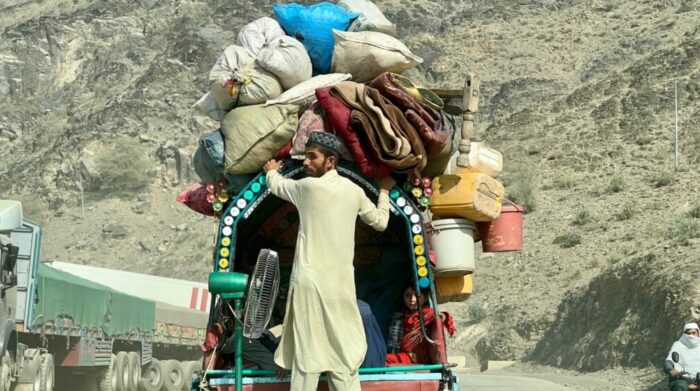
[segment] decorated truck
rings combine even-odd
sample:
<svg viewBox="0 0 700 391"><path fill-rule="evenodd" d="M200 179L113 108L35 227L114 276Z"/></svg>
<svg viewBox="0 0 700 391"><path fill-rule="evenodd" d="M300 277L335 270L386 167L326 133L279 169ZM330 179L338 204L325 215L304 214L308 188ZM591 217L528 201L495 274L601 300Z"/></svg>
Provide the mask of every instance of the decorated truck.
<svg viewBox="0 0 700 391"><path fill-rule="evenodd" d="M54 389L90 391L189 390L193 374L201 368L201 342L204 337L207 318L205 313L182 306L159 302L135 295L130 295L87 278L77 276L39 261L41 230L37 224L23 218L20 202L0 200L0 257L2 268L2 296L0 340L0 391L15 390L50 391ZM92 272L110 274L110 270L96 268ZM189 290L192 282L182 281L181 285ZM122 286L129 285L127 280L122 280ZM65 374L58 380L55 373Z"/></svg>
<svg viewBox="0 0 700 391"><path fill-rule="evenodd" d="M396 172L397 184L389 193L391 214L386 232L377 232L359 221L356 227L354 269L357 298L368 303L386 340L391 339L392 316L404 307L403 292L410 281L414 290L427 296L427 304L434 314L440 314L438 304L450 301L462 301L471 295L474 266L474 242L482 238L485 251L507 251L519 249L522 244L521 211L516 205L514 216L506 216L503 187L495 178L502 166L501 154L472 142L474 115L478 107L479 79L469 74L462 89L432 89L443 103L442 112L461 117L461 130L453 129L460 137L453 147L452 167L433 177L417 177ZM213 294L208 330L222 330L227 339L235 338L238 342L233 357L223 365L209 362L200 378L195 381L192 390L288 390L291 379L276 377L273 372L249 367L241 356L246 339L241 330L247 322L243 307L251 285L257 284L257 254L265 248L278 254L282 292L289 282L299 224L299 216L293 205L273 195L267 186L264 173L258 173L243 187L233 190L222 190L213 201L220 220L213 255L213 269L209 279L209 291ZM420 328L418 339L429 343L429 353L417 362L388 363L380 367L359 368L362 390L404 389L409 390L459 390L458 379L447 359L446 335L441 316L436 316L429 328L423 311L417 311ZM342 159L337 166L338 173L361 187L375 203L380 191L374 180L364 175L356 164ZM298 179L305 175L301 160L286 159L281 172L284 177ZM244 320L232 322L222 321L227 317Z"/></svg>

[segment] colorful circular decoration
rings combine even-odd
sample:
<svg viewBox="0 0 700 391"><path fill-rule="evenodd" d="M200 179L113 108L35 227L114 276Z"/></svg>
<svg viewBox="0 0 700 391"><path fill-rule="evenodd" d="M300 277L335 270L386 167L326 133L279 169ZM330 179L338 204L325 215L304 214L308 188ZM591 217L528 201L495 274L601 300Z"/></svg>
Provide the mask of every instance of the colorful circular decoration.
<svg viewBox="0 0 700 391"><path fill-rule="evenodd" d="M232 225L234 221L234 219L231 215L224 217L224 224L228 226Z"/></svg>
<svg viewBox="0 0 700 391"><path fill-rule="evenodd" d="M246 204L247 206L247 201L244 199L242 198L237 200L236 206L241 209L245 208Z"/></svg>
<svg viewBox="0 0 700 391"><path fill-rule="evenodd" d="M417 198L423 195L423 193L422 189L418 188L413 188L411 191L412 195Z"/></svg>
<svg viewBox="0 0 700 391"><path fill-rule="evenodd" d="M410 222L414 224L418 224L420 221L420 216L416 213L410 215Z"/></svg>
<svg viewBox="0 0 700 391"><path fill-rule="evenodd" d="M222 246L226 246L226 247L230 245L231 243L231 238L229 237L224 237L223 239L222 237L221 244Z"/></svg>
<svg viewBox="0 0 700 391"><path fill-rule="evenodd" d="M418 256L416 259L416 264L419 266L425 266L427 262L427 260L425 256Z"/></svg>
<svg viewBox="0 0 700 391"><path fill-rule="evenodd" d="M409 205L405 205L407 206L403 207L403 210L405 214L410 216L413 212L414 211L412 207Z"/></svg>
<svg viewBox="0 0 700 391"><path fill-rule="evenodd" d="M245 191L243 195L243 198L248 201L252 200L254 196L254 193L252 191L248 190L249 191Z"/></svg>
<svg viewBox="0 0 700 391"><path fill-rule="evenodd" d="M251 191L254 193L258 193L261 189L261 184L256 182L251 185Z"/></svg>
<svg viewBox="0 0 700 391"><path fill-rule="evenodd" d="M216 200L212 205L212 209L216 212L220 212L223 208L223 204L220 201Z"/></svg>
<svg viewBox="0 0 700 391"><path fill-rule="evenodd" d="M396 199L400 196L400 192L399 190L394 188L389 192L389 196L390 198L395 200Z"/></svg>
<svg viewBox="0 0 700 391"><path fill-rule="evenodd" d="M220 252L220 256L223 257L228 257L230 253L228 248L221 248Z"/></svg>
<svg viewBox="0 0 700 391"><path fill-rule="evenodd" d="M231 209L230 214L230 215L234 217L238 217L240 214L240 209L236 207L235 207Z"/></svg>
<svg viewBox="0 0 700 391"><path fill-rule="evenodd" d="M413 239L413 243L416 245L422 245L423 243L423 236L421 235L414 235Z"/></svg>
<svg viewBox="0 0 700 391"><path fill-rule="evenodd" d="M414 224L411 229L414 235L415 234L420 234L422 232L422 228L421 225L417 224Z"/></svg>
<svg viewBox="0 0 700 391"><path fill-rule="evenodd" d="M421 277L426 277L428 273L428 271L426 267L419 267L417 272L420 278Z"/></svg>
<svg viewBox="0 0 700 391"><path fill-rule="evenodd" d="M222 269L224 269L228 268L229 264L229 263L228 259L224 258L221 258L219 261L219 267Z"/></svg>
<svg viewBox="0 0 700 391"><path fill-rule="evenodd" d="M228 194L224 191L220 191L217 195L217 198L220 202L225 203L229 198Z"/></svg>
<svg viewBox="0 0 700 391"><path fill-rule="evenodd" d="M232 232L232 228L229 226L225 226L222 230L222 235L225 236L231 236Z"/></svg>
<svg viewBox="0 0 700 391"><path fill-rule="evenodd" d="M424 251L424 246L420 245L419 246L415 246L414 251L416 255L423 255L425 250Z"/></svg>
<svg viewBox="0 0 700 391"><path fill-rule="evenodd" d="M406 181L403 185L404 192L405 191L410 191L413 186L412 185L409 181Z"/></svg>
<svg viewBox="0 0 700 391"><path fill-rule="evenodd" d="M264 176L260 176L262 177L259 177L258 181L261 185L265 185L266 183L266 177Z"/></svg>
<svg viewBox="0 0 700 391"><path fill-rule="evenodd" d="M405 204L407 203L405 198L401 197L400 197L396 200L396 204L401 208L402 208L407 205Z"/></svg>
<svg viewBox="0 0 700 391"><path fill-rule="evenodd" d="M421 277L419 280L419 286L422 288L428 288L430 284L428 278L426 277Z"/></svg>
<svg viewBox="0 0 700 391"><path fill-rule="evenodd" d="M429 198L425 196L421 196L419 200L420 204L425 207L426 207L430 205L430 200Z"/></svg>

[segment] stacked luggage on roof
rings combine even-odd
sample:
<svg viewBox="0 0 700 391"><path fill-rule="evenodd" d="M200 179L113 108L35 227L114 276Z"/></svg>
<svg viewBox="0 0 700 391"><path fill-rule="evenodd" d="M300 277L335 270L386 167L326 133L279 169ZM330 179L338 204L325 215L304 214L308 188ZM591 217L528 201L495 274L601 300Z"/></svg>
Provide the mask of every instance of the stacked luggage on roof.
<svg viewBox="0 0 700 391"><path fill-rule="evenodd" d="M180 194L177 199L201 214L217 216L230 198L246 185L270 158L304 160L304 145L311 131L329 131L340 135L347 149L341 157L352 162L364 176L375 178L391 175L405 179L403 187L426 217L425 221L433 221L431 246L444 252L432 256L438 289L444 300L462 299L471 292L471 274L474 269L473 242L479 239L473 222L488 222L499 217L505 190L496 178L502 169L501 153L479 143L472 143L468 168L456 166L455 121L443 110L443 101L434 93L401 74L424 61L395 37L396 28L370 0L341 0L336 3L324 2L307 6L293 3L273 5L274 18L263 17L240 28L235 43L224 49L209 73L209 91L193 106L198 112L220 122L220 128L202 136L193 158L193 165L201 180ZM466 237L470 248L465 254L446 253L449 246L438 243L447 236L452 240ZM453 228L460 232L459 236L445 235Z"/></svg>

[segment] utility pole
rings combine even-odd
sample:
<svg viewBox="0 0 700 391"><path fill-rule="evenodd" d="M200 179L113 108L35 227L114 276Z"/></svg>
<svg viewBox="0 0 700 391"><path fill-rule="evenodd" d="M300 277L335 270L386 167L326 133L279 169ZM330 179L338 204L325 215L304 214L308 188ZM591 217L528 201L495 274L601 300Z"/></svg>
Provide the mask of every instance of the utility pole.
<svg viewBox="0 0 700 391"><path fill-rule="evenodd" d="M679 164L679 147L678 132L679 134L678 125L678 95L677 80L674 81L675 101L675 155L674 166L677 171Z"/></svg>

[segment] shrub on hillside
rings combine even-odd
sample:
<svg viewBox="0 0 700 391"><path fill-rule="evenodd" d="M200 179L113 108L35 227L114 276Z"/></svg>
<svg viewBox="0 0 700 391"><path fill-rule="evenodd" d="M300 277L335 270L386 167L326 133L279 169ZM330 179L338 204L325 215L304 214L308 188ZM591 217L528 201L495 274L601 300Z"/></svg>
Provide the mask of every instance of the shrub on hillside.
<svg viewBox="0 0 700 391"><path fill-rule="evenodd" d="M554 239L553 244L558 244L562 248L570 248L575 246L581 243L582 238L580 234L574 232L563 234L558 236Z"/></svg>
<svg viewBox="0 0 700 391"><path fill-rule="evenodd" d="M148 156L148 152L144 146L140 145L137 140L126 138L119 138L112 146L101 151L96 158L96 163L97 169L100 174L101 190L117 195L133 194L142 190L151 182L151 177L150 173L153 167L153 162Z"/></svg>
<svg viewBox="0 0 700 391"><path fill-rule="evenodd" d="M469 321L478 323L484 320L488 315L487 311L481 304L471 303L467 309L467 313Z"/></svg>
<svg viewBox="0 0 700 391"><path fill-rule="evenodd" d="M592 213L585 209L578 211L574 218L572 222L573 225L578 226L582 226L591 223L594 219L594 217Z"/></svg>
<svg viewBox="0 0 700 391"><path fill-rule="evenodd" d="M657 188L658 188L670 185L675 181L675 177L673 172L665 171L664 172L660 172L655 175L652 179L652 185Z"/></svg>
<svg viewBox="0 0 700 391"><path fill-rule="evenodd" d="M687 213L687 217L699 219L700 217L700 203L696 204L694 204Z"/></svg>
<svg viewBox="0 0 700 391"><path fill-rule="evenodd" d="M607 191L610 193L617 193L623 190L624 188L624 180L621 176L617 176L617 175L612 177L607 187Z"/></svg>
<svg viewBox="0 0 700 391"><path fill-rule="evenodd" d="M700 223L698 220L691 218L681 218L665 233L666 239L670 240L672 244L686 246L690 243L690 239L700 238Z"/></svg>
<svg viewBox="0 0 700 391"><path fill-rule="evenodd" d="M634 217L637 213L637 209L635 205L631 203L626 203L623 207L619 212L615 214L615 218L620 221L632 219L630 218Z"/></svg>
<svg viewBox="0 0 700 391"><path fill-rule="evenodd" d="M507 191L510 199L523 207L525 214L536 209L536 174L533 168L529 167L521 170L516 170L509 175L509 180L507 184Z"/></svg>

